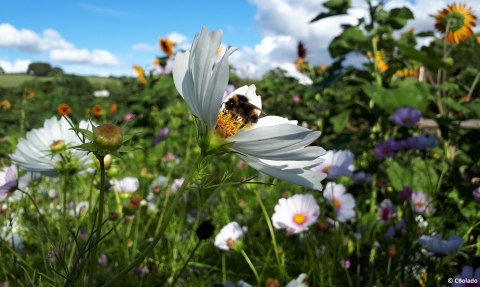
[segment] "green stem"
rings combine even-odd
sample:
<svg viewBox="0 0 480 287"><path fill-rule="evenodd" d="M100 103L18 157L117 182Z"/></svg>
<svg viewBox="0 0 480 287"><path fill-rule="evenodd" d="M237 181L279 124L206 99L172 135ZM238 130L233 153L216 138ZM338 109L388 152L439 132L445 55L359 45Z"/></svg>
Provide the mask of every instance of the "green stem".
<svg viewBox="0 0 480 287"><path fill-rule="evenodd" d="M255 191L256 198L261 208L268 226L272 241L272 244L274 248L274 252L275 254L278 266L280 272L286 281L288 279L288 275L286 271L284 266L281 263L281 261L278 253L278 249L276 241L275 235L271 221L268 213L261 199L259 192Z"/></svg>
<svg viewBox="0 0 480 287"><path fill-rule="evenodd" d="M251 269L255 276L257 280L258 286L262 285L261 284L261 281L259 276L255 268L247 255L242 248L241 253L244 257Z"/></svg>
<svg viewBox="0 0 480 287"><path fill-rule="evenodd" d="M176 276L171 285L171 286L175 286L175 284L181 275L183 271L186 267L196 251L201 244L202 240L199 240L194 248L187 259L182 267L178 272Z"/></svg>
<svg viewBox="0 0 480 287"><path fill-rule="evenodd" d="M477 73L477 75L471 87L467 96L466 102L469 102L473 92L478 82L480 77L480 73Z"/></svg>
<svg viewBox="0 0 480 287"><path fill-rule="evenodd" d="M42 214L41 213L33 197L28 193L18 188L16 189L20 191L20 192L26 195L32 202L38 214L40 219L41 219L42 223L44 226L46 230L48 235L50 235L50 233L47 225Z"/></svg>
<svg viewBox="0 0 480 287"><path fill-rule="evenodd" d="M102 286L104 287L111 286L117 281L124 276L135 267L139 265L150 253L155 247L162 237L172 217L176 207L181 197L185 191L188 185L192 180L197 173L199 169L199 167L206 155L202 153L195 164L194 168L191 169L184 182L180 188L177 192L169 210L165 217L165 220L156 236L150 244L145 250L142 254L141 254L125 268L119 273Z"/></svg>
<svg viewBox="0 0 480 287"><path fill-rule="evenodd" d="M96 231L95 238L96 243L93 248L89 260L89 273L88 286L91 287L92 285L94 274L97 252L99 241L101 237L101 231L103 219L104 200L105 190L105 171L104 156L96 155L97 159L99 160L100 166L100 174L101 178L100 184L99 207L97 217Z"/></svg>
<svg viewBox="0 0 480 287"><path fill-rule="evenodd" d="M222 277L223 281L221 282L225 283L227 279L226 278L226 258L225 254L222 254Z"/></svg>
<svg viewBox="0 0 480 287"><path fill-rule="evenodd" d="M372 37L373 56L374 62L374 75L376 80L376 84L379 86L382 86L382 81L379 69L378 68L377 52L378 50L376 39L375 35L374 37Z"/></svg>

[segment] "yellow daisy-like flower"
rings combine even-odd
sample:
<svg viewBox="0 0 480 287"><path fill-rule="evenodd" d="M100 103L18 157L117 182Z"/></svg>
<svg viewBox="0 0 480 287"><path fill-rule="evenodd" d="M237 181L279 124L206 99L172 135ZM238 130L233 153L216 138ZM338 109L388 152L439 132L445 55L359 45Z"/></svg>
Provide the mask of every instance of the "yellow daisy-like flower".
<svg viewBox="0 0 480 287"><path fill-rule="evenodd" d="M384 72L388 70L389 66L383 59L381 51L377 51L376 54L376 58L378 66L378 70L383 73Z"/></svg>
<svg viewBox="0 0 480 287"><path fill-rule="evenodd" d="M159 45L161 50L165 53L167 57L171 57L174 54L173 49L176 43L169 40L166 38L160 38L160 42Z"/></svg>
<svg viewBox="0 0 480 287"><path fill-rule="evenodd" d="M444 34L443 37L447 36L447 42L451 44L457 44L461 42L466 41L469 37L473 35L472 27L476 26L476 16L472 14L471 8L467 8L465 4L457 4L455 3L438 12L435 16L436 19L435 24L436 29Z"/></svg>
<svg viewBox="0 0 480 287"><path fill-rule="evenodd" d="M480 36L477 36L476 39L477 44L480 44Z"/></svg>
<svg viewBox="0 0 480 287"><path fill-rule="evenodd" d="M298 57L295 62L295 66L297 70L301 72L302 71L301 67L302 63L306 62L305 61L305 59L301 57Z"/></svg>
<svg viewBox="0 0 480 287"><path fill-rule="evenodd" d="M147 80L146 79L142 68L136 65L134 65L133 68L136 73L137 74L139 79L142 84L146 84L147 82Z"/></svg>
<svg viewBox="0 0 480 287"><path fill-rule="evenodd" d="M0 101L0 108L1 108L5 111L11 108L11 104L10 101L5 99L5 100Z"/></svg>

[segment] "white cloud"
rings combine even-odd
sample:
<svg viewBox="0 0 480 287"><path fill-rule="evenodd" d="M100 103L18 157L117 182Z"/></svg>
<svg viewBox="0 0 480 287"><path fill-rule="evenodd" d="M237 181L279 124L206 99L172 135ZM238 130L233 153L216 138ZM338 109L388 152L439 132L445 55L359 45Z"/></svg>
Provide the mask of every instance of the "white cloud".
<svg viewBox="0 0 480 287"><path fill-rule="evenodd" d="M12 48L14 47L24 52L37 53L43 51L55 49L70 49L74 48L74 45L62 39L59 33L52 29L45 29L42 34L42 36L28 29L23 29L19 30L7 23L0 24L0 47L5 48Z"/></svg>
<svg viewBox="0 0 480 287"><path fill-rule="evenodd" d="M176 46L177 50L186 50L190 48L191 44L192 43L187 42L188 40L187 36L184 35L176 32L168 33L166 37L171 41L176 43Z"/></svg>
<svg viewBox="0 0 480 287"><path fill-rule="evenodd" d="M0 67L2 67L6 74L7 73L26 73L28 66L31 62L31 60L25 59L18 59L14 61L16 62L11 63L10 61L6 60L0 59Z"/></svg>
<svg viewBox="0 0 480 287"><path fill-rule="evenodd" d="M85 49L70 49L66 50L52 50L49 55L51 60L65 63L69 63L86 64L94 66L115 66L119 64L118 59L112 54L109 51L97 49L92 51Z"/></svg>
<svg viewBox="0 0 480 287"><path fill-rule="evenodd" d="M37 53L45 51L49 51L50 60L62 63L76 63L95 66L114 66L119 64L118 58L108 51L101 49L95 49L92 51L85 49L78 49L71 43L63 39L59 33L52 29L45 29L41 35L27 29L18 30L9 23L0 24L0 48L16 48L22 52Z"/></svg>
<svg viewBox="0 0 480 287"><path fill-rule="evenodd" d="M132 50L138 52L147 52L154 51L158 50L158 47L153 45L150 45L146 43L137 43L132 46Z"/></svg>

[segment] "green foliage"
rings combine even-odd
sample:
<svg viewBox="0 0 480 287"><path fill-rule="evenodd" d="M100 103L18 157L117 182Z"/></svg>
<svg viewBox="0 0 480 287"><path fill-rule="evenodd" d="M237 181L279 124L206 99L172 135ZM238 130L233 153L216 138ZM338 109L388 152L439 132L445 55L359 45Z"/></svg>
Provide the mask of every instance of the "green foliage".
<svg viewBox="0 0 480 287"><path fill-rule="evenodd" d="M30 63L27 69L26 73L31 75L40 76L48 76L52 70L52 68L50 64L48 63L36 62L32 62L34 63Z"/></svg>

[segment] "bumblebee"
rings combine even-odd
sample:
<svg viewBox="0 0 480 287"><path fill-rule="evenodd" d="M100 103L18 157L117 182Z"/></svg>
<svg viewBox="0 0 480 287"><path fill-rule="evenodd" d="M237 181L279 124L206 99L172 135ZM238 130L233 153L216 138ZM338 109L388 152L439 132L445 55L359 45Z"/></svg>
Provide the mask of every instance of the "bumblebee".
<svg viewBox="0 0 480 287"><path fill-rule="evenodd" d="M259 116L259 112L264 113L261 109L249 102L247 96L235 94L228 101L224 102L224 108L220 112L218 117L217 128L225 131L225 138L234 135L241 129L248 129L252 125L258 122Z"/></svg>

